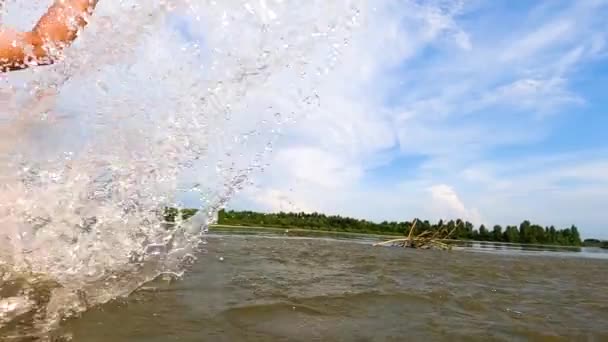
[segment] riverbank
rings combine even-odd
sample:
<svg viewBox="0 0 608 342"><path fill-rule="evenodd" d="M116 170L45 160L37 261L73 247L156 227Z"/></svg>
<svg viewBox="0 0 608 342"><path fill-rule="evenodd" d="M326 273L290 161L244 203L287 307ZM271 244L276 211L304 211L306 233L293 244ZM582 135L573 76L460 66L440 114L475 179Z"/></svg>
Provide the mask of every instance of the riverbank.
<svg viewBox="0 0 608 342"><path fill-rule="evenodd" d="M325 230L321 229L307 229L295 227L284 227L262 226L240 225L214 224L209 226L210 231L223 230L229 230L233 231L242 230L249 230L257 232L262 231L267 231L275 233L288 233L295 234L299 232L309 234L314 233L349 236L355 236L380 239L393 238L396 236L403 236L398 234L379 234L359 232Z"/></svg>
<svg viewBox="0 0 608 342"><path fill-rule="evenodd" d="M256 227L336 233L359 234L394 237L410 236L412 229L415 236L422 234L428 234L433 235L439 232L448 232L441 236L445 239L449 238L455 241L476 241L494 243L506 243L545 246L557 246L580 247L585 246L575 225L560 229L553 226L544 227L526 220L522 221L519 225L508 225L504 227L495 224L491 229L482 224L477 228L470 222L459 219L446 221L440 220L436 223L416 218L411 221L389 221L375 222L362 219L317 213L292 212L266 213L249 211L219 210L215 222L221 226ZM196 214L197 209L177 208L166 208L164 215L165 222L170 223L181 220L185 220Z"/></svg>
<svg viewBox="0 0 608 342"><path fill-rule="evenodd" d="M308 236L312 234L322 234L330 236L357 237L381 241L404 236L397 234L379 234L358 232L338 231L315 229L307 229L295 227L282 227L262 226L240 225L212 224L209 228L210 232L244 232L249 231L253 234L257 234L261 232L267 232L275 234L303 235ZM475 243L508 246L524 246L532 248L547 248L568 250L574 248L579 248L582 246L569 246L542 244L500 242L475 240L449 239L442 239L443 242L456 244L460 243L465 244Z"/></svg>
<svg viewBox="0 0 608 342"><path fill-rule="evenodd" d="M544 226L525 220L518 225L507 225L503 229L502 225L486 226L482 224L477 227L472 223L463 219L441 220L434 222L419 218L414 218L410 221L388 221L376 222L358 218L324 214L325 213L285 212L272 213L249 211L221 210L217 215L217 224L290 228L299 228L303 229L376 234L395 236L410 236L410 229L415 229L414 235L423 234L434 234L440 231L447 231L450 238L461 240L471 240L531 244L571 246L581 246L582 243L578 229L574 224L569 227L559 228L552 226Z"/></svg>

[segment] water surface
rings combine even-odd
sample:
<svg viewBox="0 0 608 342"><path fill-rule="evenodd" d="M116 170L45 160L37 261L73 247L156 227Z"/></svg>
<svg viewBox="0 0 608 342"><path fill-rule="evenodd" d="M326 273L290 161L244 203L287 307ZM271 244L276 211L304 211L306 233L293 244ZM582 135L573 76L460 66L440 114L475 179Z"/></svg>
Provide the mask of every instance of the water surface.
<svg viewBox="0 0 608 342"><path fill-rule="evenodd" d="M549 256L542 253L481 253L473 249L437 251L373 247L369 241L263 235L221 234L210 235L203 255L184 279L170 283L159 281L123 301L110 303L85 313L84 317L66 322L62 331L72 333L75 341L397 341L409 340L603 341L608 339L608 277L604 276L608 261L573 253L566 257Z"/></svg>

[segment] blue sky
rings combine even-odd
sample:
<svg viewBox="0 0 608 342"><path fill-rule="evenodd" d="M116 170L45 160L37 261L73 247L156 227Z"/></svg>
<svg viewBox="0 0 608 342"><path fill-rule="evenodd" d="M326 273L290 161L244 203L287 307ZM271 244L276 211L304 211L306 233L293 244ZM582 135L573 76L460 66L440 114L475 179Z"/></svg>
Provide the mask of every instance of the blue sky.
<svg viewBox="0 0 608 342"><path fill-rule="evenodd" d="M608 23L608 1L597 0L581 1L399 1L370 1L364 12L367 19L354 37L340 65L319 89L322 105L319 110L287 130L271 158L271 168L255 179L256 186L244 192L231 203L233 207L266 210L315 210L378 220L403 220L419 216L431 219L461 217L479 224L516 224L527 218L544 225L566 226L577 223L585 236L608 237L608 136L605 131L608 126Z"/></svg>

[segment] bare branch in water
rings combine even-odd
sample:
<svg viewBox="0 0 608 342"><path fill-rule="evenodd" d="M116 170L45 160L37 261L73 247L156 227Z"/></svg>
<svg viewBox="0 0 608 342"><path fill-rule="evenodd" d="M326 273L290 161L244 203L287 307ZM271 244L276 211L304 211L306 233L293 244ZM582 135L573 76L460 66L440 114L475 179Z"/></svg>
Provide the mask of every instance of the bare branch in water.
<svg viewBox="0 0 608 342"><path fill-rule="evenodd" d="M434 231L427 230L417 235L414 234L418 220L414 219L413 223L406 238L394 239L374 244L374 246L396 246L406 248L431 249L450 250L452 246L443 241L449 240L458 227L461 223L457 224L450 232L442 223L437 230L433 232Z"/></svg>

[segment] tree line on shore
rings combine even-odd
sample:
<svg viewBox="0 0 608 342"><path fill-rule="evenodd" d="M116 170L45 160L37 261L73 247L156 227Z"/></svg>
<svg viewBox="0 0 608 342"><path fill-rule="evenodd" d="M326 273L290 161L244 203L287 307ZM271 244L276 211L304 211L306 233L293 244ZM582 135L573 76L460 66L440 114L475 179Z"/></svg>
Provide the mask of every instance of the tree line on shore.
<svg viewBox="0 0 608 342"><path fill-rule="evenodd" d="M275 213L262 213L250 211L229 211L221 210L218 215L218 224L233 225L299 228L318 230L398 235L407 235L414 221L392 222L384 221L379 223L335 215L330 216L319 213L287 213L283 212ZM454 228L453 239L519 243L527 243L580 246L582 243L578 229L575 225L562 229L558 229L553 226L543 227L526 220L517 226L511 225L504 227L496 225L491 228L482 225L477 228L470 222L459 219L432 223L427 220L417 219L416 232L435 231L442 228L446 228L450 231Z"/></svg>
<svg viewBox="0 0 608 342"><path fill-rule="evenodd" d="M598 247L608 249L608 240L603 241L596 239L590 238L592 239L585 239L583 242L583 246L592 247Z"/></svg>
<svg viewBox="0 0 608 342"><path fill-rule="evenodd" d="M395 235L408 235L414 221L391 222L385 221L378 223L366 220L319 213L290 212L268 213L249 211L219 210L217 224L226 225L295 228L329 231ZM558 229L553 226L545 227L525 220L518 225L509 225L504 228L500 225L494 225L491 229L482 224L477 228L470 222L459 219L446 221L440 220L434 224L427 220L416 219L416 232L433 231L443 228L454 231L451 237L460 240L469 240L498 242L542 244L572 246L590 246L608 248L608 241L602 241L595 239L588 239L582 242L578 229L575 225L566 228ZM185 220L197 213L197 209L186 209L166 208L164 216L166 222L174 222L178 216Z"/></svg>

